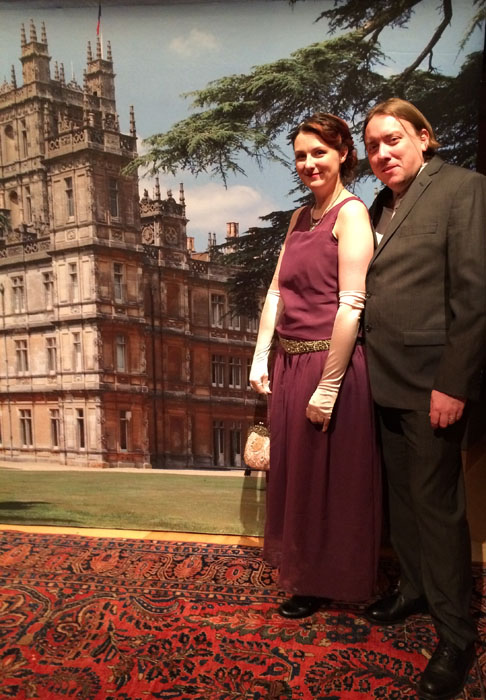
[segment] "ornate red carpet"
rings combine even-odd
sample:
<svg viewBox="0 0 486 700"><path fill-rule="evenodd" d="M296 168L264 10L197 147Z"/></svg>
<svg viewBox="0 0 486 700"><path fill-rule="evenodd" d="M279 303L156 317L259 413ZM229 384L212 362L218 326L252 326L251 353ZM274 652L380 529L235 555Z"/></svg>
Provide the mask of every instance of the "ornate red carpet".
<svg viewBox="0 0 486 700"><path fill-rule="evenodd" d="M371 628L359 614L363 607L337 604L322 610L310 620L288 622L276 615L276 607L283 597L274 582L276 572L261 562L259 550L251 547L94 538L5 532L0 533L0 698L22 700L29 698L92 700L198 700L354 700L416 698L414 687L436 642L429 616L420 616L393 628ZM469 676L466 700L485 700L484 682L479 673L486 668L486 571L476 565L474 610L480 624L482 641L478 648L478 661ZM397 568L392 560L380 562L380 587L384 590L393 582Z"/></svg>

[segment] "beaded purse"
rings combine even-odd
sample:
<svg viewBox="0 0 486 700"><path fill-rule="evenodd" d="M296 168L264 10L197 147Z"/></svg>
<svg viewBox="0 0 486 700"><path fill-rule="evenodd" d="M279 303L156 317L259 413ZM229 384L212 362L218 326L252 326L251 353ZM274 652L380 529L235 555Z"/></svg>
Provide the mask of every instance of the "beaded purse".
<svg viewBox="0 0 486 700"><path fill-rule="evenodd" d="M243 456L246 464L250 469L264 471L269 470L270 464L270 436L268 428L262 423L257 423L249 428Z"/></svg>

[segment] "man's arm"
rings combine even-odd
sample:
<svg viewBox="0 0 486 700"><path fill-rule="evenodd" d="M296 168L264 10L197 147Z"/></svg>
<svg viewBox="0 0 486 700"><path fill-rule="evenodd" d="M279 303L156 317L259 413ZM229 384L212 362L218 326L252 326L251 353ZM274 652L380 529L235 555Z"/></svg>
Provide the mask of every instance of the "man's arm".
<svg viewBox="0 0 486 700"><path fill-rule="evenodd" d="M431 396L430 410L432 427L446 427L461 417L466 398L475 396L479 388L479 373L485 364L486 330L486 178L477 175L473 177L464 177L460 183L450 209L447 237L447 279L445 292L448 306L449 322L446 345L437 371Z"/></svg>

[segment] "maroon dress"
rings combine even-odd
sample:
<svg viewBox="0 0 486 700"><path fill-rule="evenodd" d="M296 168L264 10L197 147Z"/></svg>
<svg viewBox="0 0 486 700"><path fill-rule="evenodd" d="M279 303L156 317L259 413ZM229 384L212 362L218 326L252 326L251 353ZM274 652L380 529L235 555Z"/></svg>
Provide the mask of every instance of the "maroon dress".
<svg viewBox="0 0 486 700"><path fill-rule="evenodd" d="M381 490L380 467L364 347L357 342L340 388L328 431L324 433L305 417L306 407L320 380L328 351L291 355L278 348L272 373L270 405L271 461L267 490L267 509L264 543L264 558L280 570L280 586L291 594L320 596L345 601L357 601L369 598L374 590L381 531ZM314 230L310 231L310 207L303 210L287 243L279 274L279 285L284 307L277 329L280 336L293 339L313 340L330 338L338 306L338 244L332 232L339 210L349 198L331 208Z"/></svg>

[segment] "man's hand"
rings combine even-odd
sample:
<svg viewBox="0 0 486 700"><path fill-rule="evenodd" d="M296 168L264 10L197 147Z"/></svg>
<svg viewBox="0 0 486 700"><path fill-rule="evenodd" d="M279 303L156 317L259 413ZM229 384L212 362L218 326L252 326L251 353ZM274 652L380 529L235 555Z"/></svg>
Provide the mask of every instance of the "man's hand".
<svg viewBox="0 0 486 700"><path fill-rule="evenodd" d="M451 396L436 390L432 390L430 404L430 420L432 429L441 428L445 428L457 422L462 416L466 400L461 398Z"/></svg>

